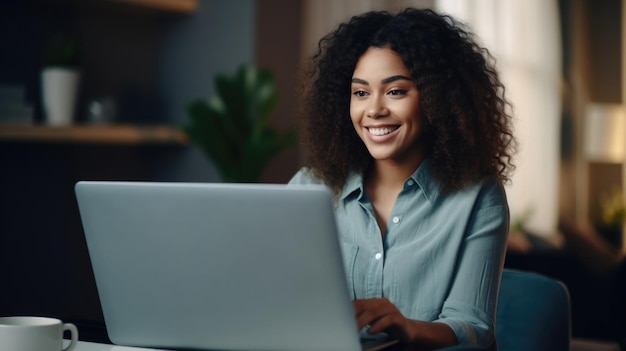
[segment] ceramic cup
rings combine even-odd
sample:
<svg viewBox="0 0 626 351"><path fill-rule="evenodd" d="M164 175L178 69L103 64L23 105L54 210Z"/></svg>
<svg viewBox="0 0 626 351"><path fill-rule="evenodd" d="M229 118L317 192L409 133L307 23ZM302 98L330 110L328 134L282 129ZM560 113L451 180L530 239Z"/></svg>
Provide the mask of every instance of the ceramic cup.
<svg viewBox="0 0 626 351"><path fill-rule="evenodd" d="M76 326L70 323L64 323L59 319L43 317L35 317L18 316L14 317L0 317L0 350L23 351L71 351L76 345L78 338L78 332ZM64 348L63 332L67 330L71 332L71 339L68 344Z"/></svg>

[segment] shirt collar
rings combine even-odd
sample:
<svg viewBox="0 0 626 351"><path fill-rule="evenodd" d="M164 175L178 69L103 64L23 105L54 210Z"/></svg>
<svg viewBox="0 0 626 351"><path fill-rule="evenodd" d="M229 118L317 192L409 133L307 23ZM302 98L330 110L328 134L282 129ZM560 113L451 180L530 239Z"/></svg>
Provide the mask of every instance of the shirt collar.
<svg viewBox="0 0 626 351"><path fill-rule="evenodd" d="M361 197L364 193L363 186L363 177L362 173L351 171L348 176L339 197L340 200L344 201L347 197L356 192L357 196Z"/></svg>
<svg viewBox="0 0 626 351"><path fill-rule="evenodd" d="M429 160L425 159L412 175L407 178L413 180L422 190L425 196L432 204L440 194L439 186L433 177ZM360 172L351 172L348 176L339 197L342 201L352 194L356 193L356 196L362 197L364 192L363 183L363 174Z"/></svg>
<svg viewBox="0 0 626 351"><path fill-rule="evenodd" d="M436 200L440 193L440 188L433 176L431 168L429 159L425 159L414 173L410 176L418 185L424 193L426 198L432 203Z"/></svg>

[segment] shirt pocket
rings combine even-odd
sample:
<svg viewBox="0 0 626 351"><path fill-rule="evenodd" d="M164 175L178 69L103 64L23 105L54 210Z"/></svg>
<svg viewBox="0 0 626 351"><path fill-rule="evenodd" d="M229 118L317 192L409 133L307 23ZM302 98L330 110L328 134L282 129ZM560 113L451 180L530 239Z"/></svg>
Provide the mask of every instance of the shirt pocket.
<svg viewBox="0 0 626 351"><path fill-rule="evenodd" d="M348 292L349 292L351 299L355 299L354 274L355 264L359 248L353 244L349 243L342 242L341 245L342 255L344 267L345 274L347 281Z"/></svg>

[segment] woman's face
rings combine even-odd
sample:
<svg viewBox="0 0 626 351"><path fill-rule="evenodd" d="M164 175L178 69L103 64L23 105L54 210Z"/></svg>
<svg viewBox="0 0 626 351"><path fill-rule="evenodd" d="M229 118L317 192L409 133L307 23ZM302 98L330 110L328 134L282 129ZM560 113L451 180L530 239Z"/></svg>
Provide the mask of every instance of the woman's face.
<svg viewBox="0 0 626 351"><path fill-rule="evenodd" d="M374 159L380 161L390 161L398 163L415 162L416 157L421 159L423 152L423 143L420 137L423 127L423 120L421 116L419 93L411 77L409 72L396 52L388 48L381 48L371 47L358 59L352 78L351 89L350 114L355 129Z"/></svg>

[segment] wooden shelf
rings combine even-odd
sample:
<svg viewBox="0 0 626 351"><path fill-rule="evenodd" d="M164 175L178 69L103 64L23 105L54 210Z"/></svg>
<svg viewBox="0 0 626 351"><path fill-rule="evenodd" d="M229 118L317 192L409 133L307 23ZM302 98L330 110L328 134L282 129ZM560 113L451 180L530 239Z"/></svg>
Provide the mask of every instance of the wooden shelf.
<svg viewBox="0 0 626 351"><path fill-rule="evenodd" d="M114 3L126 6L126 5L134 7L166 12L169 12L185 14L190 14L196 11L198 4L198 0L99 0L102 2Z"/></svg>
<svg viewBox="0 0 626 351"><path fill-rule="evenodd" d="M174 145L183 146L187 144L187 137L181 130L170 126L160 125L143 126L125 125L76 125L64 127L55 127L39 125L13 124L0 124L0 142L6 141L25 142L52 142L59 143L92 144L139 145L145 144Z"/></svg>

